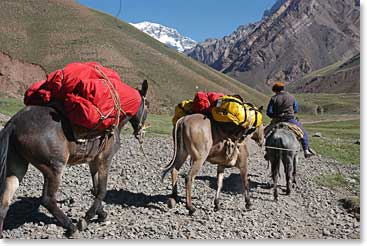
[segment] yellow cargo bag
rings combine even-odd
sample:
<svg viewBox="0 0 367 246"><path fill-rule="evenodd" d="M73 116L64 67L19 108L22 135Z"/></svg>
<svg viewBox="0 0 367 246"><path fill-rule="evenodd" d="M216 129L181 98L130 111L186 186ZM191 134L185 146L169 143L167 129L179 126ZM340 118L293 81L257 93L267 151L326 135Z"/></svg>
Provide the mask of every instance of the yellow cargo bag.
<svg viewBox="0 0 367 246"><path fill-rule="evenodd" d="M248 103L243 103L243 101L236 97L230 96L223 96L218 99L216 105L211 110L212 117L215 121L224 122L232 122L235 124L247 129L248 128L257 127L262 124L262 115L257 108L252 105Z"/></svg>
<svg viewBox="0 0 367 246"><path fill-rule="evenodd" d="M192 114L193 104L193 100L185 100L175 106L175 114L173 118L172 117L172 122L175 127L176 123L180 118L189 114Z"/></svg>
<svg viewBox="0 0 367 246"><path fill-rule="evenodd" d="M249 124L245 127L249 127L248 126L257 128L258 127L262 124L262 113L253 105L249 103L245 103L244 105L246 114L247 116L247 120L245 124Z"/></svg>

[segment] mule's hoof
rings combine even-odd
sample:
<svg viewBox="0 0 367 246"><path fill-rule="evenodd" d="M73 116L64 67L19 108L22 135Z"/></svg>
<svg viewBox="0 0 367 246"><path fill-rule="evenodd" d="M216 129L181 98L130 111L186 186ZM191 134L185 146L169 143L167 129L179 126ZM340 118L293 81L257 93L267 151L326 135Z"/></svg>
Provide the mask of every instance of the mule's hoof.
<svg viewBox="0 0 367 246"><path fill-rule="evenodd" d="M83 218L81 218L78 222L77 226L79 231L83 231L87 228L88 224L86 220Z"/></svg>
<svg viewBox="0 0 367 246"><path fill-rule="evenodd" d="M102 212L101 210L98 214L98 218L97 221L100 222L105 222L108 215L107 212L106 212L102 210Z"/></svg>
<svg viewBox="0 0 367 246"><path fill-rule="evenodd" d="M80 234L78 230L74 231L73 233L69 233L67 232L66 234L69 239L79 239L80 238Z"/></svg>
<svg viewBox="0 0 367 246"><path fill-rule="evenodd" d="M291 191L292 190L286 190L286 195L290 195Z"/></svg>
<svg viewBox="0 0 367 246"><path fill-rule="evenodd" d="M190 210L189 211L189 216L191 216L195 213L196 209L192 207L186 209Z"/></svg>
<svg viewBox="0 0 367 246"><path fill-rule="evenodd" d="M172 209L173 208L176 206L176 200L174 198L170 198L167 200L167 204L168 208Z"/></svg>
<svg viewBox="0 0 367 246"><path fill-rule="evenodd" d="M216 212L220 210L220 205L219 200L215 199L214 202L214 211Z"/></svg>
<svg viewBox="0 0 367 246"><path fill-rule="evenodd" d="M250 202L246 202L245 208L248 210L250 210L252 207L252 203Z"/></svg>
<svg viewBox="0 0 367 246"><path fill-rule="evenodd" d="M79 238L80 235L76 226L74 225L72 225L71 228L67 229L65 233L65 236L71 239L75 239Z"/></svg>

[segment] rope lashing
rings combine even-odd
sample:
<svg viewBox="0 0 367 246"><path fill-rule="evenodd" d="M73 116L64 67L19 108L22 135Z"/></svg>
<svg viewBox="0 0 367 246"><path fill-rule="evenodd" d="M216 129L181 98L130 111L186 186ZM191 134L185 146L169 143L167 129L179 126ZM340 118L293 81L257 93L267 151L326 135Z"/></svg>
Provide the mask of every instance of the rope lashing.
<svg viewBox="0 0 367 246"><path fill-rule="evenodd" d="M297 149L292 149L282 148L270 146L264 146L265 148L272 149L282 150L289 151L293 151L298 152L301 150Z"/></svg>
<svg viewBox="0 0 367 246"><path fill-rule="evenodd" d="M112 82L110 81L109 77L105 75L101 69L100 70L99 66L95 66L96 71L98 71L103 78L102 81L106 86L107 87L114 102L114 103L117 113L115 124L115 126L118 126L119 124L121 111L125 116L126 114L122 109L120 103L120 98L118 93ZM107 118L113 111L112 109L105 118Z"/></svg>

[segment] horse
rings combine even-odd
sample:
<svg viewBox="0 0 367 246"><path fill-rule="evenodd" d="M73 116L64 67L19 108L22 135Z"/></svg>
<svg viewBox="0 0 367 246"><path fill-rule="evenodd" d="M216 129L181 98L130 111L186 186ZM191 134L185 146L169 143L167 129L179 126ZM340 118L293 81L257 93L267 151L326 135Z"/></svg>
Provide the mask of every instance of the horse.
<svg viewBox="0 0 367 246"><path fill-rule="evenodd" d="M78 231L84 230L93 217L98 216L98 221L105 221L107 214L103 208L102 202L105 197L109 170L113 156L120 147L120 130L128 121L132 125L135 138L141 143L148 111L148 102L146 98L148 84L145 79L139 92L141 100L138 112L133 116L126 115L111 132L104 134L90 134L90 130L74 127L66 117L56 107L42 106L27 106L14 115L6 124L4 128L0 133L0 215L0 234L2 238L3 223L13 196L27 171L30 162L35 167L43 174L44 180L41 204L54 216L64 229L67 237L76 236ZM86 213L84 218L80 219L76 226L72 222L57 205L56 194L61 183L64 169L66 165L74 165L88 162L92 178L94 201L92 205ZM75 138L75 135L82 136L89 135L88 139Z"/></svg>
<svg viewBox="0 0 367 246"><path fill-rule="evenodd" d="M161 174L163 180L167 173L171 171L172 185L172 194L167 203L170 208L174 206L178 200L177 193L177 178L179 170L190 154L191 158L191 168L186 179L186 207L189 211L189 215L194 215L195 209L192 204L191 192L193 182L205 160L213 164L217 164L217 189L214 201L214 208L217 212L220 209L219 204L219 197L222 187L225 168L235 167L239 168L244 190L244 194L246 203L246 208L249 209L251 204L249 193L248 170L248 159L249 153L246 145L244 135L247 130L232 123L222 123L212 120L201 114L192 114L183 117L178 120L173 131L174 149L174 155L171 161L164 169ZM251 138L255 140L260 147L264 142L264 135L263 133L264 127L262 124L251 134Z"/></svg>
<svg viewBox="0 0 367 246"><path fill-rule="evenodd" d="M290 130L282 123L277 123L272 129L266 137L265 145L266 151L265 159L271 162L271 175L273 182L273 196L275 201L278 201L278 193L277 186L279 173L280 163L283 163L286 180L286 193L288 196L291 192L291 185L290 183L291 179L294 186L296 185L296 169L298 161L298 154L301 148L301 146L295 134Z"/></svg>

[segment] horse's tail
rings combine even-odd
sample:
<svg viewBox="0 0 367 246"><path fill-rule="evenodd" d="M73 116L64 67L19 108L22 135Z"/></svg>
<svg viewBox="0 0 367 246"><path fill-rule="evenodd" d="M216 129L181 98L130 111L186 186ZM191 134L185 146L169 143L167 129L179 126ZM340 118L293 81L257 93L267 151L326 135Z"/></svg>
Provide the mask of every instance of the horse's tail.
<svg viewBox="0 0 367 246"><path fill-rule="evenodd" d="M5 126L0 132L0 196L1 198L5 190L6 182L6 173L7 171L6 164L8 152L9 142L10 135L11 135L15 126L14 124L8 122Z"/></svg>
<svg viewBox="0 0 367 246"><path fill-rule="evenodd" d="M181 117L176 123L175 125L174 132L174 153L173 157L169 163L165 166L161 173L161 180L163 181L168 172L169 172L174 168L174 164L177 156L178 145L178 141L183 141L180 133L180 139L178 140L178 135L177 133L179 125L183 119L185 117ZM180 131L182 131L182 127L180 127Z"/></svg>

